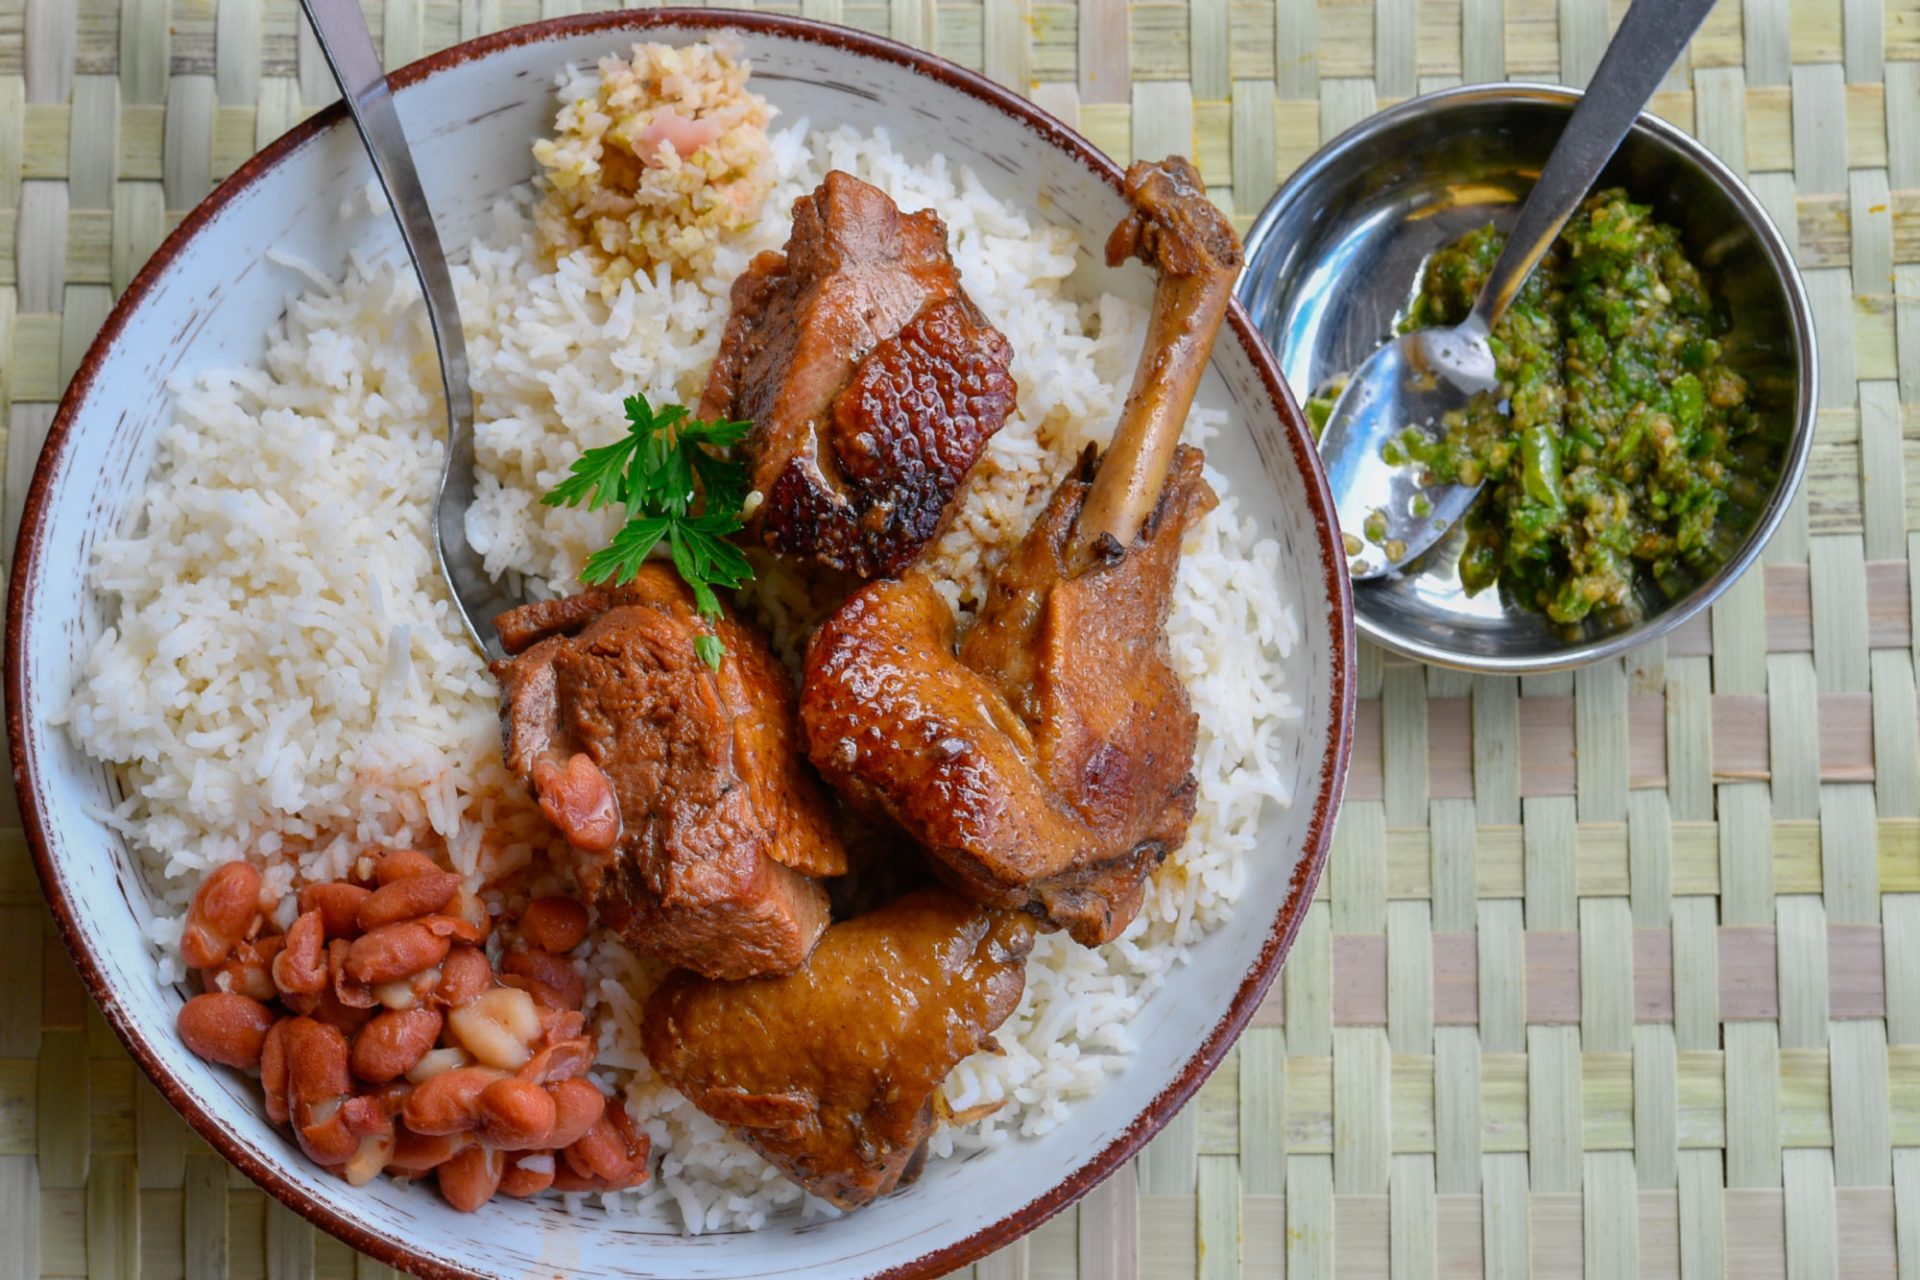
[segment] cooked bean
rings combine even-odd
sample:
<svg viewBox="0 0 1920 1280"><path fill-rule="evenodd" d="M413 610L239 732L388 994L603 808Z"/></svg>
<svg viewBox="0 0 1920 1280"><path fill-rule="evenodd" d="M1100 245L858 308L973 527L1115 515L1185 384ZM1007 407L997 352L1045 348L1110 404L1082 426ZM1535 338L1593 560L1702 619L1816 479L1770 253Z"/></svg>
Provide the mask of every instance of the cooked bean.
<svg viewBox="0 0 1920 1280"><path fill-rule="evenodd" d="M618 843L622 824L618 802L607 776L586 753L574 753L563 768L549 760L537 763L532 774L541 812L563 833L571 845L589 853L603 853Z"/></svg>
<svg viewBox="0 0 1920 1280"><path fill-rule="evenodd" d="M429 1050L407 1073L407 1079L414 1084L422 1083L428 1079L443 1072L470 1065L472 1060L462 1049L455 1047L445 1047Z"/></svg>
<svg viewBox="0 0 1920 1280"><path fill-rule="evenodd" d="M472 1001L491 987L494 976L484 952L471 945L459 944L452 947L446 959L440 967L441 975L433 994L438 1001L450 1008L456 1008Z"/></svg>
<svg viewBox="0 0 1920 1280"><path fill-rule="evenodd" d="M404 1175L413 1176L430 1171L470 1144L474 1139L467 1133L427 1135L418 1133L402 1123L395 1126L395 1147L390 1157L388 1168Z"/></svg>
<svg viewBox="0 0 1920 1280"><path fill-rule="evenodd" d="M415 991L415 983L422 975L380 984L368 988L377 1004L391 1011L403 1011L415 1008L420 1002ZM422 972L434 975L437 982L437 968Z"/></svg>
<svg viewBox="0 0 1920 1280"><path fill-rule="evenodd" d="M608 1102L606 1114L579 1139L562 1150L560 1167L556 1169L555 1187L564 1190L615 1190L644 1183L649 1177L650 1140L634 1126L618 1099Z"/></svg>
<svg viewBox="0 0 1920 1280"><path fill-rule="evenodd" d="M615 1098L608 1103L607 1114L625 1147L627 1157L644 1168L650 1155L651 1140L638 1126L619 1099Z"/></svg>
<svg viewBox="0 0 1920 1280"><path fill-rule="evenodd" d="M456 942L477 945L483 944L490 932L490 926L476 923L462 916L446 914L434 914L422 918L420 923L437 936Z"/></svg>
<svg viewBox="0 0 1920 1280"><path fill-rule="evenodd" d="M217 868L196 893L180 946L183 959L198 960L206 990L179 1011L179 1031L187 1048L212 1062L258 1068L269 1120L290 1125L307 1156L359 1187L383 1169L405 1178L435 1173L449 1205L472 1211L499 1191L525 1198L547 1189L610 1190L646 1180L646 1140L585 1076L596 1048L584 1031L585 980L565 956L587 936L589 912L573 899L556 894L531 901L513 933L514 950L497 975L482 949L494 923L483 900L423 853L401 849L356 863L355 881L312 882L278 905L287 932L261 934L260 873L244 861Z"/></svg>
<svg viewBox="0 0 1920 1280"><path fill-rule="evenodd" d="M351 943L345 938L334 938L328 944L327 958L332 992L340 1004L349 1008L371 1010L378 1002L373 988L367 983L355 981L346 971L346 961L351 952Z"/></svg>
<svg viewBox="0 0 1920 1280"><path fill-rule="evenodd" d="M462 889L443 912L461 920L471 927L471 932L477 932L478 938L468 938L463 935L455 935L461 939L477 943L484 942L492 930L492 917L485 902L469 890Z"/></svg>
<svg viewBox="0 0 1920 1280"><path fill-rule="evenodd" d="M402 1114L408 1127L418 1133L427 1135L463 1132L479 1128L478 1097L487 1086L503 1077L501 1072L487 1067L464 1067L442 1072L417 1085L407 1099Z"/></svg>
<svg viewBox="0 0 1920 1280"><path fill-rule="evenodd" d="M343 1105L342 1116L347 1128L356 1135L391 1134L394 1128L394 1120L405 1097L390 1098L382 1094L363 1094L348 1098Z"/></svg>
<svg viewBox="0 0 1920 1280"><path fill-rule="evenodd" d="M548 896L535 899L529 903L519 922L520 936L530 944L558 954L564 954L572 950L584 939L588 928L588 913L585 907L574 899L558 896Z"/></svg>
<svg viewBox="0 0 1920 1280"><path fill-rule="evenodd" d="M263 882L259 872L249 863L234 860L215 869L197 889L188 911L180 943L181 958L192 968L207 968L223 964L235 944L248 934L259 917L259 896Z"/></svg>
<svg viewBox="0 0 1920 1280"><path fill-rule="evenodd" d="M589 1174L583 1174L574 1169L562 1158L557 1163L552 1188L563 1193L616 1191L644 1184L650 1177L649 1170L643 1165L635 1165L621 1178L616 1180L596 1177Z"/></svg>
<svg viewBox="0 0 1920 1280"><path fill-rule="evenodd" d="M384 884L363 901L358 911L357 922L361 931L369 932L382 926L439 912L451 901L460 888L460 878L452 873L436 871L407 876Z"/></svg>
<svg viewBox="0 0 1920 1280"><path fill-rule="evenodd" d="M339 999L330 985L316 997L312 997L313 1005L305 1015L337 1029L351 1040L372 1016L372 1009L345 1005ZM292 997L282 997L284 1002Z"/></svg>
<svg viewBox="0 0 1920 1280"><path fill-rule="evenodd" d="M498 1188L501 1193L518 1198L527 1198L545 1191L553 1184L557 1159L550 1153L519 1154L508 1159Z"/></svg>
<svg viewBox="0 0 1920 1280"><path fill-rule="evenodd" d="M316 1162L330 1167L344 1163L357 1151L360 1142L347 1125L341 1110L352 1087L349 1069L349 1047L345 1036L336 1028L305 1017L290 1020L287 1036L287 1096L291 1119L301 1146Z"/></svg>
<svg viewBox="0 0 1920 1280"><path fill-rule="evenodd" d="M538 1085L511 1077L492 1082L478 1095L477 1102L483 1140L500 1150L524 1150L545 1147L554 1126L557 1108L552 1097Z"/></svg>
<svg viewBox="0 0 1920 1280"><path fill-rule="evenodd" d="M576 1078L557 1082L547 1088L555 1103L555 1124L548 1140L555 1148L565 1148L580 1140L603 1116L607 1102L597 1087L588 1080Z"/></svg>
<svg viewBox="0 0 1920 1280"><path fill-rule="evenodd" d="M196 996L183 1005L177 1017L177 1027L182 1040L193 1053L207 1060L243 1069L260 1065L265 1040L276 1019L274 1013L259 1001L238 993L214 992Z"/></svg>
<svg viewBox="0 0 1920 1280"><path fill-rule="evenodd" d="M562 1169L556 1169L556 1187L561 1185L560 1173L565 1169L581 1179L591 1179L592 1186L562 1188L615 1190L644 1183L649 1177L650 1140L635 1125L619 1100L608 1102L605 1115L578 1140L562 1150Z"/></svg>
<svg viewBox="0 0 1920 1280"><path fill-rule="evenodd" d="M632 1164L622 1137L612 1122L610 1111L593 1124L583 1136L564 1149L565 1157L577 1172L615 1183L631 1174Z"/></svg>
<svg viewBox="0 0 1920 1280"><path fill-rule="evenodd" d="M383 1134L370 1134L362 1137L354 1153L341 1168L341 1176L351 1185L357 1187L366 1185L388 1164L396 1147L395 1135L390 1131Z"/></svg>
<svg viewBox="0 0 1920 1280"><path fill-rule="evenodd" d="M289 1020L283 1019L274 1023L264 1037L261 1061L261 1079L264 1095L266 1113L270 1121L276 1124L284 1123L289 1119L287 1086L289 1073L286 1052L286 1042Z"/></svg>
<svg viewBox="0 0 1920 1280"><path fill-rule="evenodd" d="M579 1193L609 1190L606 1182L589 1174L581 1174L569 1164L563 1153L557 1157L554 1177L550 1185L552 1189L564 1193Z"/></svg>
<svg viewBox="0 0 1920 1280"><path fill-rule="evenodd" d="M285 946L274 958L272 968L275 984L284 995L311 995L322 991L329 983L329 975L324 952L325 935L322 915L317 909L301 914L287 933Z"/></svg>
<svg viewBox="0 0 1920 1280"><path fill-rule="evenodd" d="M499 1186L504 1169L504 1154L479 1146L469 1146L440 1165L436 1174L442 1197L456 1210L467 1212L475 1211L493 1197Z"/></svg>
<svg viewBox="0 0 1920 1280"><path fill-rule="evenodd" d="M453 1037L481 1063L509 1071L522 1067L532 1056L532 1045L540 1036L539 1017L532 998L523 991L502 987L492 989L468 1004L448 1013L448 1027Z"/></svg>
<svg viewBox="0 0 1920 1280"><path fill-rule="evenodd" d="M398 850L386 853L375 863L374 874L379 885L384 886L397 880L417 875L439 873L443 869L426 855L413 850Z"/></svg>
<svg viewBox="0 0 1920 1280"><path fill-rule="evenodd" d="M375 985L411 976L440 963L447 955L450 945L447 939L433 934L420 921L406 921L383 926L367 933L352 942L347 961L347 971L354 980Z"/></svg>
<svg viewBox="0 0 1920 1280"><path fill-rule="evenodd" d="M442 1028L442 1014L430 1009L413 1009L402 1011L387 1011L374 1016L353 1040L351 1066L354 1076L371 1083L385 1084L405 1075L433 1048Z"/></svg>
<svg viewBox="0 0 1920 1280"><path fill-rule="evenodd" d="M298 903L301 912L320 911L326 936L330 939L357 937L362 930L356 919L361 906L372 894L367 888L343 881L310 883L299 890Z"/></svg>
<svg viewBox="0 0 1920 1280"><path fill-rule="evenodd" d="M512 953L504 958L501 967L504 974L527 980L529 993L540 1003L563 1009L579 1009L584 1002L586 987L585 978L564 957L542 948L534 947Z"/></svg>
<svg viewBox="0 0 1920 1280"><path fill-rule="evenodd" d="M595 1046L590 1038L582 1036L555 1042L544 1047L515 1073L520 1078L538 1084L551 1084L579 1076L590 1068L595 1056Z"/></svg>
<svg viewBox="0 0 1920 1280"><path fill-rule="evenodd" d="M563 1040L579 1037L583 1033L585 1025L584 1014L577 1010L563 1010L544 1007L539 1009L542 1041L548 1044L555 1044Z"/></svg>
<svg viewBox="0 0 1920 1280"><path fill-rule="evenodd" d="M235 944L227 960L216 968L202 971L205 990L230 992L243 995L264 1003L272 1001L277 994L271 971L272 962L285 943L285 936L277 934Z"/></svg>

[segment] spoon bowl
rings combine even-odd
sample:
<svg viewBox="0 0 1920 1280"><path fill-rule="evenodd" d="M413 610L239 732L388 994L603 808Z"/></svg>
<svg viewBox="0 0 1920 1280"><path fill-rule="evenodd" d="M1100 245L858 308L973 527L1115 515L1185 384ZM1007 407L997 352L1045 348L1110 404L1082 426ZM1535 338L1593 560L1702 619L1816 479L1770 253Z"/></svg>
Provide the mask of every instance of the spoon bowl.
<svg viewBox="0 0 1920 1280"><path fill-rule="evenodd" d="M1363 364L1337 400L1320 442L1338 511L1352 578L1361 583L1401 570L1457 526L1480 491L1480 484L1422 484L1419 468L1387 462L1382 450L1410 429L1437 439L1444 435L1446 415L1465 408L1476 395L1498 389L1493 356L1483 331L1471 325L1409 332L1381 347Z"/></svg>

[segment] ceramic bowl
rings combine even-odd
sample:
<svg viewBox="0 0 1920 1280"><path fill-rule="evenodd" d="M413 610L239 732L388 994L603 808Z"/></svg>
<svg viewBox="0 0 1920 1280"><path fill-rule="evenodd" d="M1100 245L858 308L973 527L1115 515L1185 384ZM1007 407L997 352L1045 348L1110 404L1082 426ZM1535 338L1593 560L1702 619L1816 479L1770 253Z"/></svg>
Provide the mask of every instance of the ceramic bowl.
<svg viewBox="0 0 1920 1280"><path fill-rule="evenodd" d="M1213 457L1236 481L1242 509L1283 545L1281 589L1302 603L1294 682L1304 721L1277 768L1294 795L1290 808L1271 807L1238 910L1147 1003L1131 1030L1140 1047L1129 1067L1049 1134L933 1165L915 1186L853 1215L807 1224L782 1219L756 1233L683 1235L674 1222L500 1199L470 1216L382 1179L357 1190L320 1170L264 1118L256 1082L192 1057L173 1032L184 989L160 986L142 928L149 902L133 857L98 815L110 781L49 719L64 703L89 640L103 628L102 606L84 585L94 544L128 526L169 414L164 384L172 375L255 362L295 280L266 256L277 247L338 276L350 251L397 255L397 237L382 218L338 219L333 212L371 177L368 163L342 109L326 109L247 163L189 216L128 288L83 363L54 422L26 504L9 600L7 689L13 760L27 831L54 915L91 993L136 1060L199 1133L264 1189L346 1242L418 1276L850 1277L939 1275L1015 1238L1080 1196L1131 1155L1204 1081L1259 1003L1304 915L1324 858L1345 773L1353 698L1354 637L1330 500L1301 417L1264 346L1238 309L1219 343L1200 398L1229 411L1234 426ZM944 61L871 36L801 20L694 8L600 15L519 28L456 47L397 72L397 99L449 246L469 243L495 197L530 178L529 143L551 123L553 76L563 65L626 50L636 38L688 42L732 29L755 66L755 86L791 118L889 128L908 152L968 165L997 193L1073 226L1096 252L1122 211L1119 170L1083 140L1018 97ZM1111 272L1087 253L1085 281L1147 300L1146 271Z"/></svg>
<svg viewBox="0 0 1920 1280"><path fill-rule="evenodd" d="M1643 112L1595 187L1620 186L1674 227L1730 314L1729 359L1744 375L1779 457L1779 472L1766 501L1729 559L1670 598L1645 584L1637 617L1624 621L1596 616L1570 632L1491 589L1468 595L1455 570L1466 539L1459 529L1403 570L1355 587L1357 626L1365 638L1422 661L1503 675L1571 668L1611 657L1664 635L1704 609L1753 564L1786 514L1807 466L1815 425L1818 371L1810 308L1789 248L1758 198L1703 143L1655 116ZM1323 148L1288 179L1257 218L1248 236L1248 266L1238 289L1296 391L1312 395L1352 370L1388 339L1415 291L1424 260L1435 250L1484 225L1510 226L1581 94L1576 90L1544 85L1492 84L1453 88L1411 99L1359 123Z"/></svg>

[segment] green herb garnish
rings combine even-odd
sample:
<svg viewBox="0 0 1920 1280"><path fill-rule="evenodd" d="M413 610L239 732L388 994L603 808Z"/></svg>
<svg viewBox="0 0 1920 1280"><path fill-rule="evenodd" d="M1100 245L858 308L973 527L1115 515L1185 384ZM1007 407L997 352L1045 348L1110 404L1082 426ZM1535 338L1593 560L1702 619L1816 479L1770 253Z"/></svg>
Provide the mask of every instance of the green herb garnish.
<svg viewBox="0 0 1920 1280"><path fill-rule="evenodd" d="M674 405L655 411L642 395L624 400L630 434L615 443L588 450L570 466L570 475L540 499L544 505L599 509L615 502L626 508L628 520L607 546L589 557L580 575L583 584L630 583L654 548L664 539L676 570L692 589L698 614L712 627L722 617L714 587L737 588L754 577L749 561L727 538L742 528L741 509L748 492L746 467L708 451L739 444L751 427L744 421L708 422L690 418L685 407ZM726 650L717 635L709 633L695 639L696 655L716 671Z"/></svg>

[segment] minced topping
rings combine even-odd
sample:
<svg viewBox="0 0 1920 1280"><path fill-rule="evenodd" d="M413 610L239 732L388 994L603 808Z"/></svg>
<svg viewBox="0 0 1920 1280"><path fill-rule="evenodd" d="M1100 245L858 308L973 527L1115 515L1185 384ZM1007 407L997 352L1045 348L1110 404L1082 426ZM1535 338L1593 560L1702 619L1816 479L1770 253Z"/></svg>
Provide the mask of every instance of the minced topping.
<svg viewBox="0 0 1920 1280"><path fill-rule="evenodd" d="M680 48L657 43L635 45L631 60L611 56L600 62L597 87L563 107L555 119L555 138L537 141L533 152L544 173L545 195L534 216L541 250L557 258L582 248L590 251L608 285L663 263L679 276L705 269L721 236L756 221L774 178L767 127L773 109L746 87L751 67L708 42Z"/></svg>

